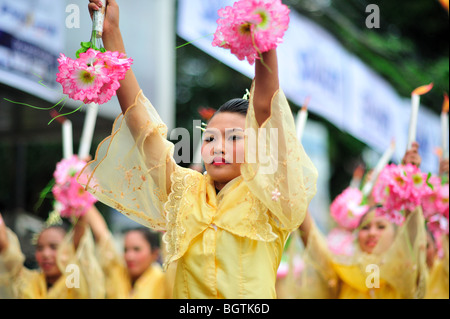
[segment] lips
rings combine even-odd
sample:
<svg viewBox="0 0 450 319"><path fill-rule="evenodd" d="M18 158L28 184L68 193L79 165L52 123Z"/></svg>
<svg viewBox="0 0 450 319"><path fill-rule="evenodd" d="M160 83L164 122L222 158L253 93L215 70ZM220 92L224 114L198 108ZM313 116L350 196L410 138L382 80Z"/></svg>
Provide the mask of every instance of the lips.
<svg viewBox="0 0 450 319"><path fill-rule="evenodd" d="M377 242L377 241L370 240L372 241L367 241L366 244L366 246L371 247L372 247L372 248L376 246Z"/></svg>
<svg viewBox="0 0 450 319"><path fill-rule="evenodd" d="M52 269L52 268L54 265L54 263L50 262L44 262L40 265L43 270L48 270Z"/></svg>
<svg viewBox="0 0 450 319"><path fill-rule="evenodd" d="M226 162L224 158L219 157L215 157L217 158L214 158L211 164L215 166L219 166L228 164L230 164Z"/></svg>

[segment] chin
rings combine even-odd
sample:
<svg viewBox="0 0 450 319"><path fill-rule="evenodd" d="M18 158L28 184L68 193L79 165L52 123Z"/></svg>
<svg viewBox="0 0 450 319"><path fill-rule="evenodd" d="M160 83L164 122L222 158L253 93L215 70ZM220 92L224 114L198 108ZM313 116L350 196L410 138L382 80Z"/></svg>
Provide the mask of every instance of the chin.
<svg viewBox="0 0 450 319"><path fill-rule="evenodd" d="M228 168L222 169L224 168L207 167L207 171L212 180L219 183L226 183L230 181L239 176L240 176L240 171L236 172L235 170Z"/></svg>

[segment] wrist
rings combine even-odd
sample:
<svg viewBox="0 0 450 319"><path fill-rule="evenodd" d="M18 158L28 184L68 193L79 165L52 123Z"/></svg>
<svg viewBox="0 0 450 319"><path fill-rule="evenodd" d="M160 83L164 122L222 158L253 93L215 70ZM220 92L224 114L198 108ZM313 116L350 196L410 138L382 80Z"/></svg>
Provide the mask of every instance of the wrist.
<svg viewBox="0 0 450 319"><path fill-rule="evenodd" d="M105 49L109 51L117 51L121 53L125 53L125 50L121 33L119 28L115 28L107 30L103 33L103 37L102 38Z"/></svg>

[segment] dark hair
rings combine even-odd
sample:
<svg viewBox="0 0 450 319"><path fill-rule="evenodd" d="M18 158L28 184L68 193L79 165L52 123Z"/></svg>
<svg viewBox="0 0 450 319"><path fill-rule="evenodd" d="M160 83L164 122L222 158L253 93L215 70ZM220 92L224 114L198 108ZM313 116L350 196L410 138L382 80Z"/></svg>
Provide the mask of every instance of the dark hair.
<svg viewBox="0 0 450 319"><path fill-rule="evenodd" d="M155 250L160 248L160 237L159 233L153 231L148 228L143 227L139 227L137 228L129 229L125 232L128 233L134 231L139 232L150 245L152 250Z"/></svg>
<svg viewBox="0 0 450 319"><path fill-rule="evenodd" d="M214 113L213 117L217 114L226 112L233 113L237 113L246 116L249 106L249 101L245 99L236 98L236 99L229 100L229 101L225 103Z"/></svg>
<svg viewBox="0 0 450 319"><path fill-rule="evenodd" d="M51 229L53 229L61 231L64 235L68 233L69 229L69 228L66 224L62 223L64 224L58 224L46 226L40 231L39 236L45 231Z"/></svg>

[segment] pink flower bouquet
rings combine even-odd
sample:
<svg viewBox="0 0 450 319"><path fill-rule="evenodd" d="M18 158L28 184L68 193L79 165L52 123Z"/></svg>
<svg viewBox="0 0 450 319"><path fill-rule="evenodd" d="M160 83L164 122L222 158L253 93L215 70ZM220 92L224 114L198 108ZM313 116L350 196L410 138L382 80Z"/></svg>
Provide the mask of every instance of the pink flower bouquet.
<svg viewBox="0 0 450 319"><path fill-rule="evenodd" d="M90 48L85 52L79 54L79 58L75 60L67 57L62 53L58 60L59 64L59 70L56 81L62 85L63 89L63 93L68 95L72 99L81 101L86 104L91 103L103 104L107 102L116 94L116 90L120 87L119 81L124 79L126 73L131 67L132 59L128 58L123 54L108 51L102 52Z"/></svg>
<svg viewBox="0 0 450 319"><path fill-rule="evenodd" d="M361 191L357 188L347 187L340 195L335 198L330 207L330 213L332 217L337 223L341 227L347 230L353 230L357 227L362 216L368 211L369 207L368 205L362 205L363 199L363 195Z"/></svg>
<svg viewBox="0 0 450 319"><path fill-rule="evenodd" d="M57 164L55 172L54 171L55 184L52 189L53 194L55 198L61 205L60 215L67 218L74 217L81 217L93 206L97 199L87 192L84 189L76 180L80 172L86 164L75 155L69 159L64 159Z"/></svg>
<svg viewBox="0 0 450 319"><path fill-rule="evenodd" d="M385 167L380 174L372 192L375 202L381 205L377 210L378 214L386 216L392 221L397 224L402 224L405 216L401 213L406 210L413 211L417 206L421 205L424 197L429 195L432 191L428 184L428 176L413 164L399 165L392 164Z"/></svg>
<svg viewBox="0 0 450 319"><path fill-rule="evenodd" d="M336 227L329 232L327 236L327 241L328 247L333 254L339 255L352 256L355 251L355 247L353 243L356 238L354 232L338 227Z"/></svg>
<svg viewBox="0 0 450 319"><path fill-rule="evenodd" d="M449 234L449 183L441 185L441 178L434 176L429 179L429 182L432 186L432 191L424 196L422 202L423 213L429 229L436 234L443 234L441 233Z"/></svg>
<svg viewBox="0 0 450 319"><path fill-rule="evenodd" d="M252 66L256 59L260 59L262 53L276 48L282 41L284 35L288 28L290 20L289 15L290 11L288 7L282 4L281 0L241 0L234 3L232 7L228 6L218 11L220 17L217 21L218 25L212 45L228 49L241 60L247 59Z"/></svg>

